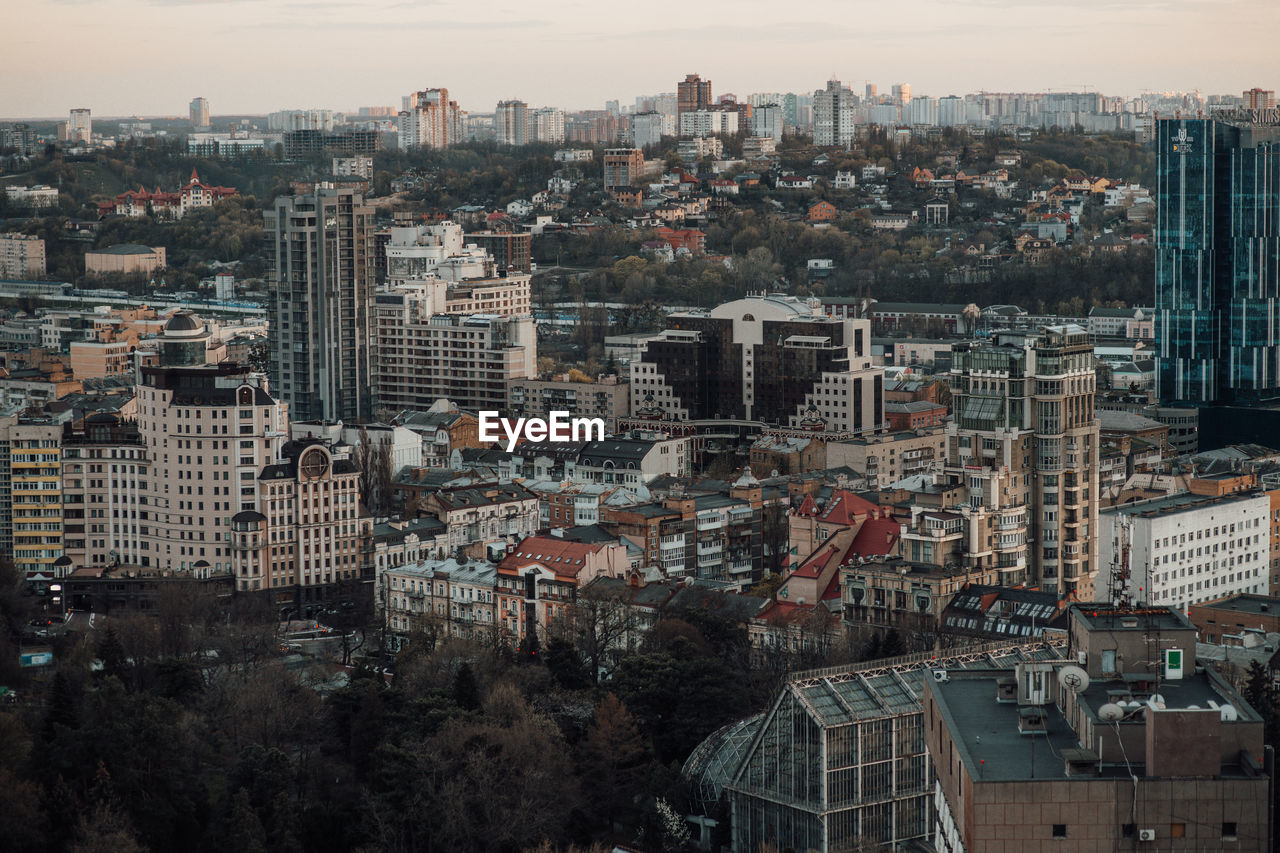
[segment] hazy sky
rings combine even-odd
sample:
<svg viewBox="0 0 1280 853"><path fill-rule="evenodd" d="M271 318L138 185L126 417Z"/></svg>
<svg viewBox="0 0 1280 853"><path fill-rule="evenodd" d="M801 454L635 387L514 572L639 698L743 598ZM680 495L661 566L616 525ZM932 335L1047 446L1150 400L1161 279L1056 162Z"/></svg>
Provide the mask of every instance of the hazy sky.
<svg viewBox="0 0 1280 853"><path fill-rule="evenodd" d="M313 107L351 110L363 105L397 106L401 95L418 88L444 86L465 109L483 113L508 96L567 109L600 108L605 100L671 91L686 72L712 79L714 92L813 91L833 74L859 91L864 83L910 82L916 94L943 95L979 91L1099 90L1107 94L1136 94L1146 89L1236 93L1253 86L1280 89L1280 62L1275 49L1280 0L798 0L545 0L523 3L499 0L16 0L8 4L0 63L0 117L64 116L70 107L90 107L96 115L183 115L192 96L207 96L214 115Z"/></svg>

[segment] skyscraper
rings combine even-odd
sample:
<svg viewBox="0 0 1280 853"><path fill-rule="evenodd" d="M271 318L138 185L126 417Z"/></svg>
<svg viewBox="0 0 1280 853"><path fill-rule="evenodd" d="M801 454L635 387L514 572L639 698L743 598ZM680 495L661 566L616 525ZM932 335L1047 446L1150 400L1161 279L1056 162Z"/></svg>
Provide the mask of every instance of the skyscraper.
<svg viewBox="0 0 1280 853"><path fill-rule="evenodd" d="M712 105L711 80L704 81L698 74L688 74L685 79L677 84L677 108L679 115L687 112L707 109Z"/></svg>
<svg viewBox="0 0 1280 853"><path fill-rule="evenodd" d="M529 144L529 115L528 106L525 102L518 100L507 100L498 102L495 113L495 138L500 144L521 146Z"/></svg>
<svg viewBox="0 0 1280 853"><path fill-rule="evenodd" d="M814 144L821 146L848 146L854 138L855 126L854 120L855 110L854 97L851 91L837 80L829 80L824 90L815 91L813 101Z"/></svg>
<svg viewBox="0 0 1280 853"><path fill-rule="evenodd" d="M264 217L272 257L271 372L277 392L290 405L290 416L297 420L368 418L372 412L371 385L371 326L374 296L374 210L357 191L321 187L310 194L279 197Z"/></svg>
<svg viewBox="0 0 1280 853"><path fill-rule="evenodd" d="M1200 403L1247 401L1280 392L1280 328L1275 320L1280 309L1280 125L1254 123L1250 112L1221 113L1212 118L1161 119L1156 122L1155 317L1157 343L1157 390L1161 400Z"/></svg>
<svg viewBox="0 0 1280 853"><path fill-rule="evenodd" d="M208 128L210 125L210 113L209 104L206 98L202 97L196 97L190 102L189 109L190 122L194 128Z"/></svg>

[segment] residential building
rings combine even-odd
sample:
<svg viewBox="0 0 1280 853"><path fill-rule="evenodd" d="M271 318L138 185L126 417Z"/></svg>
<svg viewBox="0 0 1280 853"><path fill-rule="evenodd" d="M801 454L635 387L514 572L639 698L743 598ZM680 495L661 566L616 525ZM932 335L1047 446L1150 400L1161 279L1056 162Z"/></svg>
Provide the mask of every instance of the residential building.
<svg viewBox="0 0 1280 853"><path fill-rule="evenodd" d="M99 203L99 216L113 215L132 217L154 216L158 218L180 219L193 209L209 207L221 200L235 195L237 191L230 187L207 185L200 180L194 167L188 182L175 192L168 192L157 189L152 193L141 187L136 191L128 191L117 196L113 201Z"/></svg>
<svg viewBox="0 0 1280 853"><path fill-rule="evenodd" d="M687 112L708 109L712 104L711 80L702 80L699 74L688 74L685 79L677 84L677 114L681 115Z"/></svg>
<svg viewBox="0 0 1280 853"><path fill-rule="evenodd" d="M509 636L518 640L523 650L531 641L535 647L549 639L548 631L562 620L569 618L579 588L597 577L625 577L630 567L626 546L619 544L576 542L552 536L528 536L515 545L497 566L497 591L498 617Z"/></svg>
<svg viewBox="0 0 1280 853"><path fill-rule="evenodd" d="M377 387L379 412L391 412L408 409L427 409L439 399L448 399L466 410L501 410L507 401L507 386L512 380L536 377L537 340L531 315L506 316L496 313L436 314L428 294L405 287L376 297L376 355L371 382Z"/></svg>
<svg viewBox="0 0 1280 853"><path fill-rule="evenodd" d="M1257 491L1205 497L1188 493L1109 507L1099 514L1098 545L1100 566L1115 579L1111 584L1134 604L1176 608L1184 613L1192 605L1238 594L1266 594L1269 590L1271 531L1270 499L1264 492Z"/></svg>
<svg viewBox="0 0 1280 853"><path fill-rule="evenodd" d="M400 151L416 148L444 148L462 141L465 137L464 128L465 112L459 109L457 102L449 100L448 90L444 88L423 89L405 97L403 107L397 116L397 144Z"/></svg>
<svg viewBox="0 0 1280 853"><path fill-rule="evenodd" d="M70 109L68 122L66 128L65 141L70 143L87 145L92 143L92 125L91 110L87 108Z"/></svg>
<svg viewBox="0 0 1280 853"><path fill-rule="evenodd" d="M495 113L495 139L500 144L518 146L527 145L530 141L529 111L527 103L517 100L506 100L498 102Z"/></svg>
<svg viewBox="0 0 1280 853"><path fill-rule="evenodd" d="M46 273L46 256L44 240L33 235L9 232L0 234L0 278L13 279L26 279L43 278Z"/></svg>
<svg viewBox="0 0 1280 853"><path fill-rule="evenodd" d="M492 547L501 552L510 544L537 531L540 526L539 496L517 483L490 484L439 489L422 500L422 509L435 515L447 526L447 544L450 550L469 549L477 552L476 556L487 555Z"/></svg>
<svg viewBox="0 0 1280 853"><path fill-rule="evenodd" d="M374 264L373 209L356 191L319 186L311 194L279 197L264 217L271 262L269 285L272 290L270 363L278 393L288 403L291 415L300 420L357 420L371 417L374 405L373 362Z"/></svg>
<svg viewBox="0 0 1280 853"><path fill-rule="evenodd" d="M134 244L119 244L104 248L87 250L84 256L86 275L150 275L166 266L166 251L164 247L150 247Z"/></svg>
<svg viewBox="0 0 1280 853"><path fill-rule="evenodd" d="M690 441L686 438L671 438L661 433L649 436L617 437L585 442L574 463L572 479L579 482L619 485L636 491L661 476L681 477L691 475Z"/></svg>
<svg viewBox="0 0 1280 853"><path fill-rule="evenodd" d="M1019 851L1098 850L1151 847L1172 850L1269 850L1271 845L1269 760L1265 760L1262 719L1229 684L1209 668L1198 669L1194 627L1180 613L1158 610L1124 611L1095 603L1071 607L1069 648L1080 664L1049 660L1018 663L983 672L940 665L923 682L924 738L936 776L934 848L977 853L1006 850L1011 837Z"/></svg>
<svg viewBox="0 0 1280 853"><path fill-rule="evenodd" d="M1025 542L1026 578L1016 577L1012 569L1021 562L1010 553L1009 575L999 585L1013 585L1024 580L1067 596L1074 593L1087 600L1100 564L1097 551L1099 425L1094 412L1095 381L1091 343L1087 331L1075 325L1043 327L1039 332L997 332L990 341L956 343L950 372L953 419L948 425L947 475L968 488L968 505L1001 514L1004 536Z"/></svg>
<svg viewBox="0 0 1280 853"><path fill-rule="evenodd" d="M551 411L564 411L575 417L602 418L605 422L606 432L611 434L617 429L617 418L629 416L630 392L629 383L615 375L601 375L593 381L583 375L583 381L575 381L566 373L545 378L523 377L508 381L505 417L548 417Z"/></svg>
<svg viewBox="0 0 1280 853"><path fill-rule="evenodd" d="M819 304L781 296L751 296L708 310L670 314L666 331L644 342L641 356L631 363L632 416L665 420L741 419L775 424L785 428L853 434L871 433L883 428L883 371L871 364L870 331L866 320L836 319L822 313Z"/></svg>
<svg viewBox="0 0 1280 853"><path fill-rule="evenodd" d="M628 187L640 184L645 172L643 152L638 148L613 148L605 150L603 157L603 186L605 193L617 187Z"/></svg>
<svg viewBox="0 0 1280 853"><path fill-rule="evenodd" d="M69 570L64 554L64 503L62 465L62 426L49 419L16 419L0 428L0 487L4 490L0 503L0 546L12 559L16 569L32 582L63 577Z"/></svg>
<svg viewBox="0 0 1280 853"><path fill-rule="evenodd" d="M855 97L850 89L834 79L828 82L824 90L815 91L813 95L813 122L814 144L820 146L832 146L849 147L855 136Z"/></svg>
<svg viewBox="0 0 1280 853"><path fill-rule="evenodd" d="M827 443L825 468L848 467L864 476L866 487L871 489L884 488L912 476L928 473L940 467L946 460L947 437L943 426L937 425L916 430L888 432L884 434L862 436Z"/></svg>
<svg viewBox="0 0 1280 853"><path fill-rule="evenodd" d="M528 114L529 142L561 144L565 141L565 116L562 110L552 107L540 107Z"/></svg>
<svg viewBox="0 0 1280 853"><path fill-rule="evenodd" d="M208 100L203 97L196 97L189 103L189 119L191 124L194 129L206 129L210 127L210 109Z"/></svg>
<svg viewBox="0 0 1280 853"><path fill-rule="evenodd" d="M1238 594L1193 605L1188 608L1188 620L1195 626L1199 640L1204 643L1215 644L1227 644L1232 636L1243 639L1247 632L1257 632L1263 636L1280 632L1280 600L1273 596L1249 594Z"/></svg>
<svg viewBox="0 0 1280 853"><path fill-rule="evenodd" d="M750 137L769 137L776 143L781 141L785 127L783 109L778 103L763 105L754 106L749 122Z"/></svg>
<svg viewBox="0 0 1280 853"><path fill-rule="evenodd" d="M7 185L5 188L6 198L10 205L15 207L33 209L41 209L57 207L59 203L59 192L57 188L45 185L23 186Z"/></svg>
<svg viewBox="0 0 1280 853"><path fill-rule="evenodd" d="M659 144L664 136L675 136L676 126L673 117L659 112L649 111L631 115L631 142L637 149Z"/></svg>
<svg viewBox="0 0 1280 853"><path fill-rule="evenodd" d="M704 109L692 111L682 112L679 117L679 134L685 137L702 137L731 135L739 132L739 113L733 111L716 109Z"/></svg>
<svg viewBox="0 0 1280 853"><path fill-rule="evenodd" d="M493 638L500 625L497 613L495 590L498 568L486 561L460 561L451 558L424 560L390 569L380 575L378 585L379 595L383 603L383 623L403 642L411 642L415 636L426 636L433 642L446 638L464 638L484 641Z"/></svg>
<svg viewBox="0 0 1280 853"><path fill-rule="evenodd" d="M372 156L363 155L347 157L331 157L332 165L331 170L334 176L340 178L363 178L371 181L373 177L373 168L374 162Z"/></svg>
<svg viewBox="0 0 1280 853"><path fill-rule="evenodd" d="M530 232L498 231L474 231L466 235L467 239L492 256L498 275L509 276L513 271L528 274L532 272L531 244L532 236Z"/></svg>
<svg viewBox="0 0 1280 853"><path fill-rule="evenodd" d="M1157 164L1155 246L1157 393L1161 402L1207 403L1254 400L1280 390L1280 333L1269 325L1275 299L1280 298L1280 230L1273 201L1280 195L1280 124L1254 124L1248 111L1238 118L1219 112L1212 118L1160 118L1154 123Z"/></svg>

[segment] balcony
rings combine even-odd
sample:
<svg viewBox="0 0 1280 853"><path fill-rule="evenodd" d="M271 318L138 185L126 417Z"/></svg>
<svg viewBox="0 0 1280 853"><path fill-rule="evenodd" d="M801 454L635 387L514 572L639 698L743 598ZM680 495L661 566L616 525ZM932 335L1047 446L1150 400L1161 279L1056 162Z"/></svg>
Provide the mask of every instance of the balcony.
<svg viewBox="0 0 1280 853"><path fill-rule="evenodd" d="M723 526L723 519L719 516L714 516L710 517L701 517L697 519L696 528L699 532L709 530L719 529Z"/></svg>

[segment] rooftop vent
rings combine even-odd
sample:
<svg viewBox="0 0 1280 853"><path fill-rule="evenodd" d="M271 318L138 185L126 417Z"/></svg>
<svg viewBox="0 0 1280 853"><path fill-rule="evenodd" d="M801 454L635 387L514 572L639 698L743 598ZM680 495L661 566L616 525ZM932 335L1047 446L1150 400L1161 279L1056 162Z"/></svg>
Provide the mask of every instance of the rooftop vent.
<svg viewBox="0 0 1280 853"><path fill-rule="evenodd" d="M1020 734L1030 734L1047 733L1047 716L1043 706L1025 706L1019 709L1018 727Z"/></svg>

